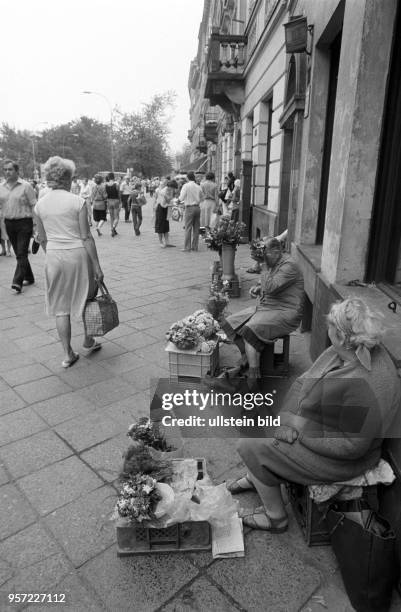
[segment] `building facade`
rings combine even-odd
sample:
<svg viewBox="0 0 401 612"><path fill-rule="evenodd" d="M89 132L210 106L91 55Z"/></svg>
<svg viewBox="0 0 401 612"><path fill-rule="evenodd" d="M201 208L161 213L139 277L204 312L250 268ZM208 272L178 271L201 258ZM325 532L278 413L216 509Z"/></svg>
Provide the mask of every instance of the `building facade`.
<svg viewBox="0 0 401 612"><path fill-rule="evenodd" d="M351 294L365 295L379 307L394 332L387 345L396 362L401 366L401 211L397 201L401 140L399 136L401 111L400 17L397 0L206 0L199 34L198 53L190 69L191 139L194 152L201 151L208 169L214 170L220 182L230 169L241 179L242 193L241 216L249 228L249 237L278 234L288 227L290 249L304 271L308 307L304 324L312 329L311 353L315 358L328 344L324 318L332 301Z"/></svg>

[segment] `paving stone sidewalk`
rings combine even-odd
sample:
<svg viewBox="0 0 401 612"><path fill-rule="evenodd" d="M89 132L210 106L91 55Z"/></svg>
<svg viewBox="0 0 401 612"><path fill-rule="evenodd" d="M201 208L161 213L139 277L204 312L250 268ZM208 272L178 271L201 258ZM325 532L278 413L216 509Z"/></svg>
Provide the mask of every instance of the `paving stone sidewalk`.
<svg viewBox="0 0 401 612"><path fill-rule="evenodd" d="M172 322L200 308L207 296L211 263L216 257L201 244L199 253L182 253L183 239L182 225L171 221L173 248L161 249L151 224L152 204L147 204L141 237L134 237L131 224L120 223L117 237L111 238L108 224L96 239L107 286L119 306L120 326L102 339L102 350L89 357L82 356L72 369L61 368L62 354L53 319L44 314L43 277L44 253L30 256L37 284L24 288L22 295L12 295L10 287L15 258L0 257L0 569L0 611L31 608L36 611L57 607L71 611L214 611L315 612L323 610L342 612L351 611L330 547L307 548L291 514L289 532L279 536L248 530L245 535L246 555L243 559L213 560L210 553L171 554L122 558L116 557L115 530L109 519L116 495L115 482L128 441L125 433L130 422L149 413L149 380L169 375L163 334ZM189 456L204 456L215 484L241 473L241 464L233 440L212 438L185 441L185 453ZM12 593L66 593L66 603L49 606L8 604L7 594ZM296 332L291 339L291 379L309 366L308 336ZM245 271L251 263L248 246L240 246L237 256L237 269L243 280L243 296L256 278ZM226 365L238 358L232 347L223 347L221 358ZM74 350L81 350L82 324L73 326ZM241 506L252 507L258 502L252 494L244 494ZM230 302L232 312L242 307L247 297Z"/></svg>

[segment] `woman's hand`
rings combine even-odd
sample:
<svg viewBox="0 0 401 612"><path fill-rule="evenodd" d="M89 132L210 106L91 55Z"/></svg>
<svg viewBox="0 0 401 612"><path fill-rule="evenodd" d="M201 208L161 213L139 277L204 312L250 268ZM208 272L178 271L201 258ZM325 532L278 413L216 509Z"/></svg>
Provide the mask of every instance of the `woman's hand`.
<svg viewBox="0 0 401 612"><path fill-rule="evenodd" d="M291 444L297 439L299 434L297 430L292 427L284 425L281 425L275 429L274 436L275 439L283 441L287 443Z"/></svg>
<svg viewBox="0 0 401 612"><path fill-rule="evenodd" d="M252 289L249 290L249 294L251 298L255 299L256 298L260 295L261 289L261 285L257 285L250 288Z"/></svg>
<svg viewBox="0 0 401 612"><path fill-rule="evenodd" d="M100 283L103 282L104 278L104 275L100 267L99 268L95 270L95 272L94 276L96 281Z"/></svg>

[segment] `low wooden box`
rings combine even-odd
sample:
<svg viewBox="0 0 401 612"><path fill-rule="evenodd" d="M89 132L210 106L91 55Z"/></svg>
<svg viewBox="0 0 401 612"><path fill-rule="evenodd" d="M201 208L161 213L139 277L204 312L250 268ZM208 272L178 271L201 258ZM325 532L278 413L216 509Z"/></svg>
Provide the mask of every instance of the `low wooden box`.
<svg viewBox="0 0 401 612"><path fill-rule="evenodd" d="M202 378L207 374L213 376L216 372L219 366L219 346L217 342L215 349L207 353L198 352L195 350L179 350L173 343L169 342L165 350L168 352L169 360L170 379L177 379L183 377L197 378L198 379Z"/></svg>

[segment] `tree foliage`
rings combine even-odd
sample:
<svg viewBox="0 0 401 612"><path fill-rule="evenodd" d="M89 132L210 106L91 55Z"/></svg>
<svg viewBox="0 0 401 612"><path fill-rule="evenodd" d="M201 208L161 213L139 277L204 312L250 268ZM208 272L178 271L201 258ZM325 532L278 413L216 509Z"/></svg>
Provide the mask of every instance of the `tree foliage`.
<svg viewBox="0 0 401 612"><path fill-rule="evenodd" d="M171 170L172 162L168 146L169 124L170 118L168 111L173 109L175 100L175 93L170 91L163 94L156 94L149 103L143 105L143 109L139 112L127 113L118 112L116 119L116 137L118 144L118 163L123 163L132 168L136 174L141 174L148 177L165 174Z"/></svg>
<svg viewBox="0 0 401 612"><path fill-rule="evenodd" d="M110 126L83 115L78 119L44 130L37 134L24 130L18 130L4 123L0 126L0 157L19 161L22 175L31 178L34 169L33 150L34 146L37 169L51 156L58 155L71 159L76 163L78 176L90 178L99 171L111 170L111 157ZM134 173L149 177L168 173L173 166L168 144L170 114L174 108L176 93L169 91L161 94L157 94L137 112L125 113L115 109L113 121L113 142L116 170L123 171L133 167Z"/></svg>

